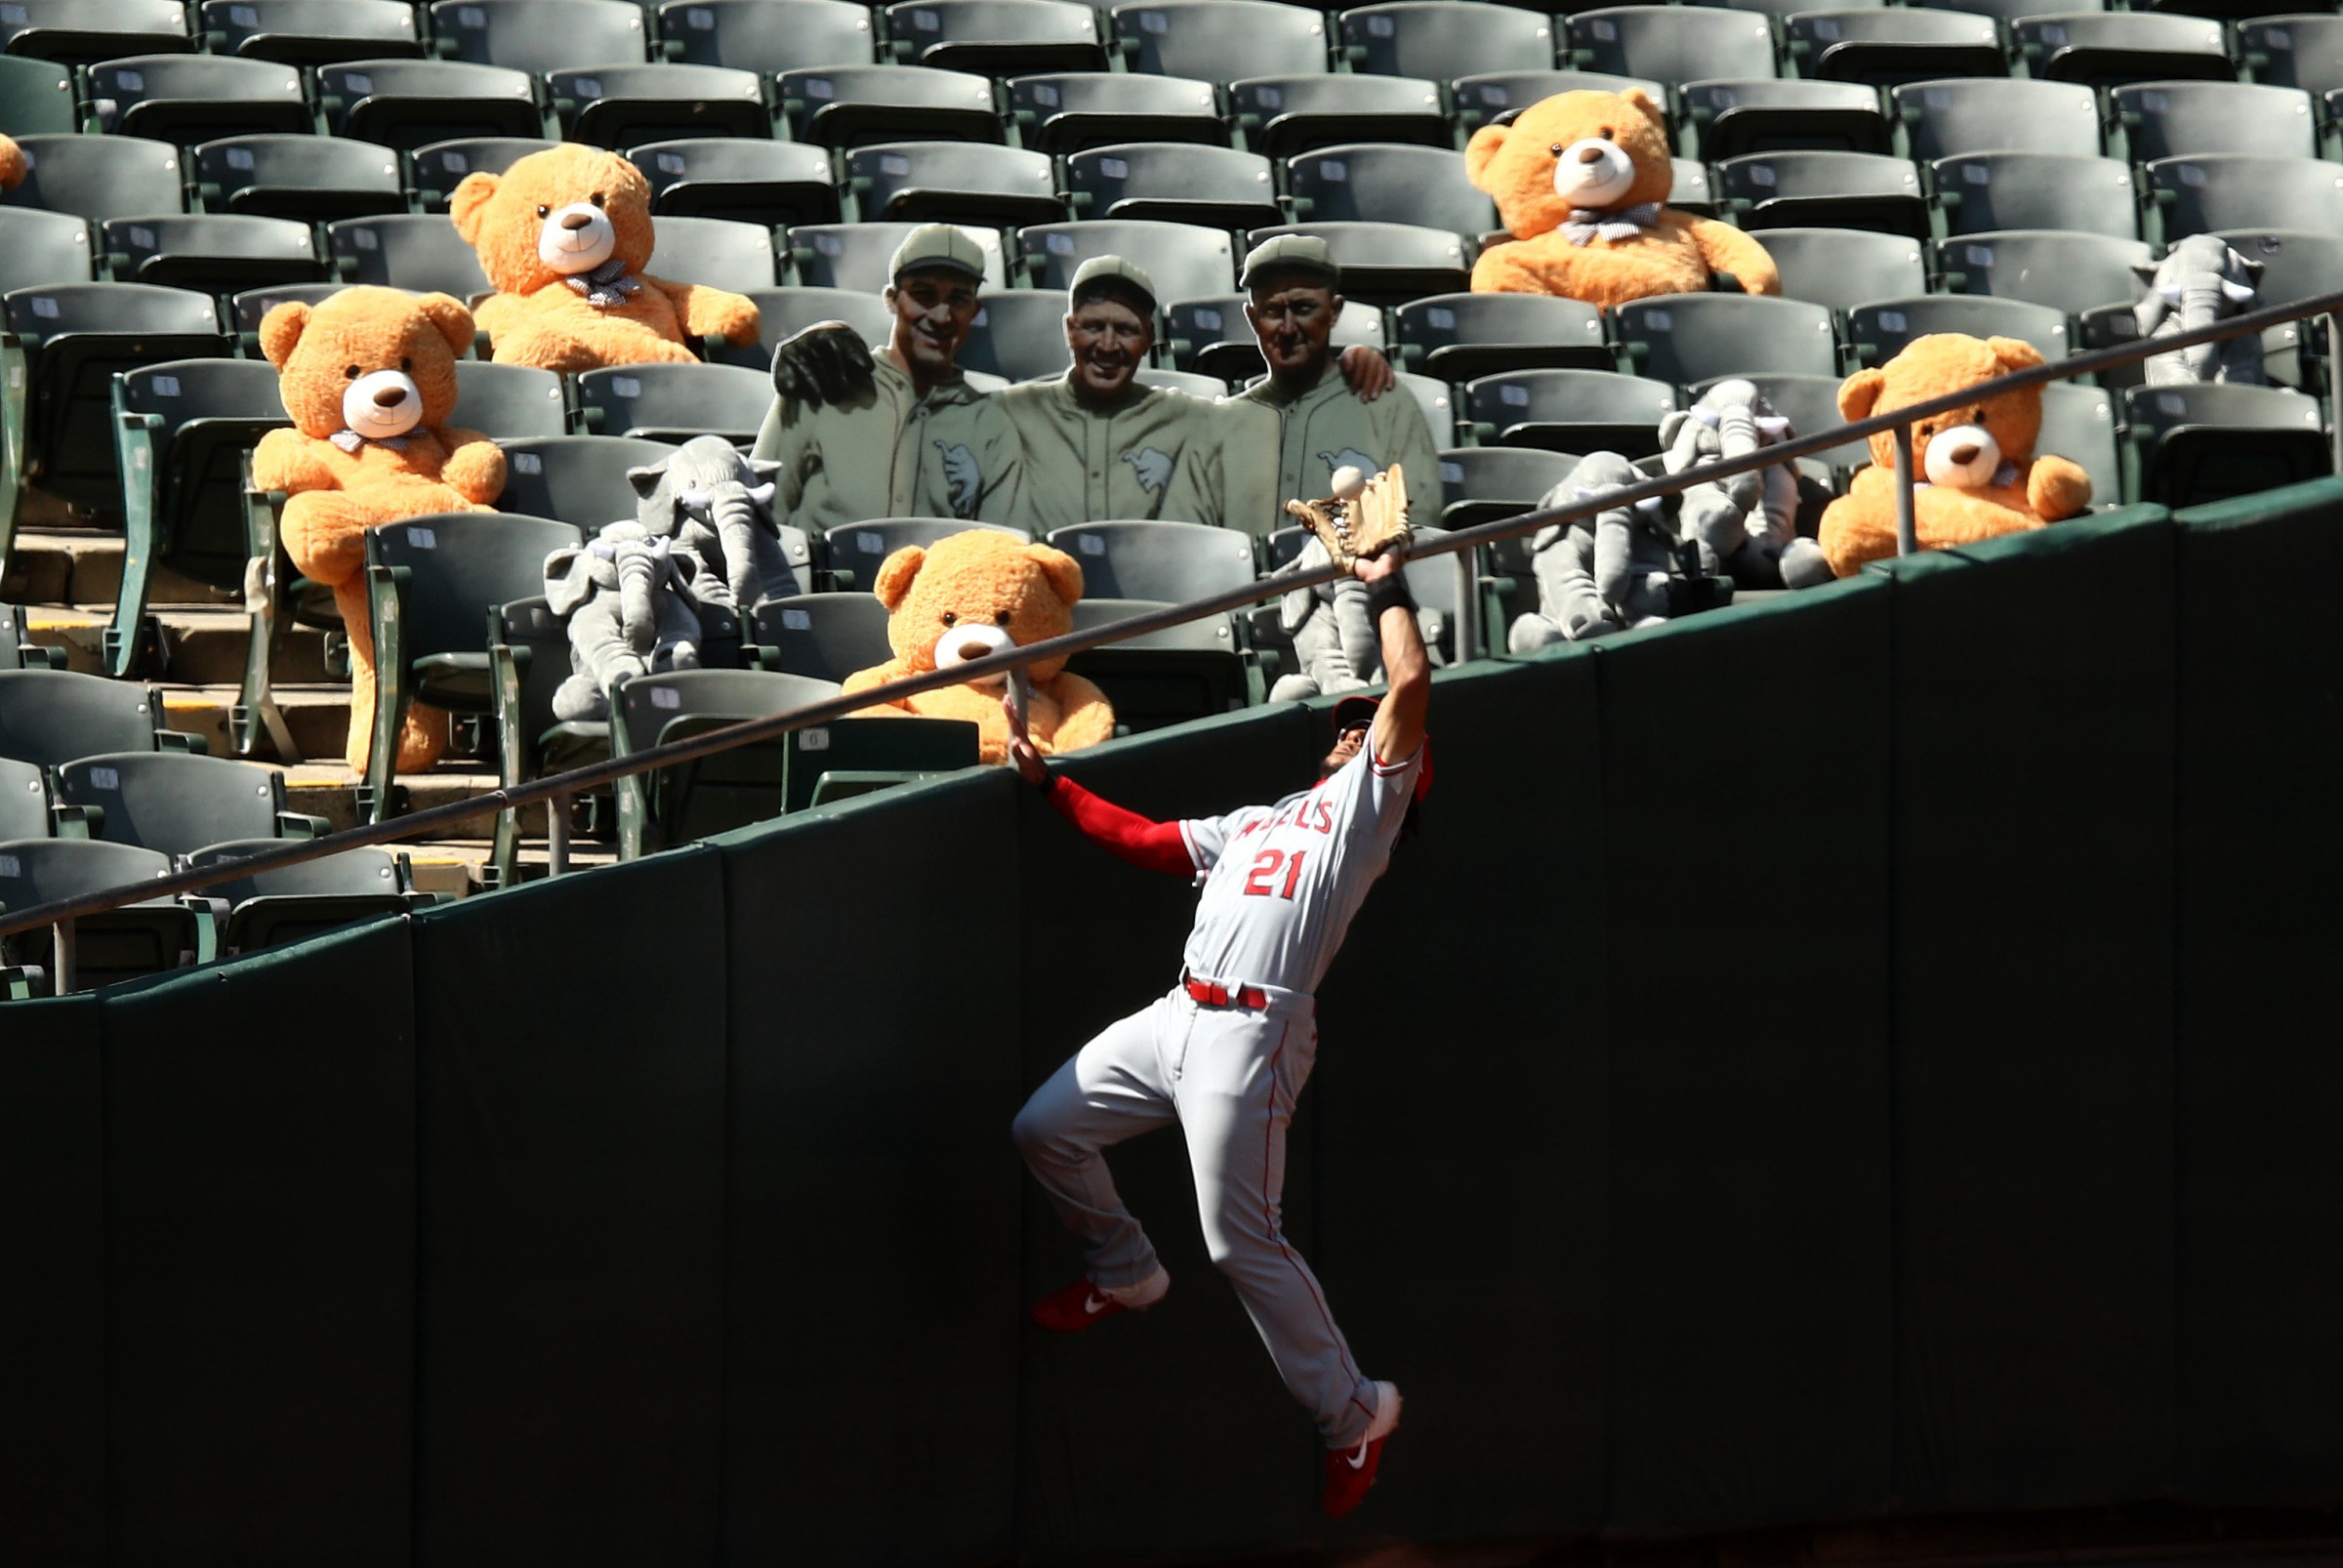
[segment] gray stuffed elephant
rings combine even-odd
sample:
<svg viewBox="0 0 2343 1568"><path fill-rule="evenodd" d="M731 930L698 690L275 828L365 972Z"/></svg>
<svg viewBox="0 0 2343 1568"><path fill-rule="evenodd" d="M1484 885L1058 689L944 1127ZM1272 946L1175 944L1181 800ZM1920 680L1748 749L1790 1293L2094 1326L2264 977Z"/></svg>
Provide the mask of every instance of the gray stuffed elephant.
<svg viewBox="0 0 2343 1568"><path fill-rule="evenodd" d="M564 722L604 720L609 716L608 687L620 678L699 667L701 624L687 593L698 568L692 557L670 538L655 535L636 521L623 519L606 525L593 541L550 554L545 566L546 598L553 614L567 618L573 672L556 690L552 706L555 718Z"/></svg>
<svg viewBox="0 0 2343 1568"><path fill-rule="evenodd" d="M1683 495L1679 516L1683 538L1699 546L1701 569L1711 575L1730 574L1740 586L1757 588L1802 587L1829 580L1834 575L1816 542L1798 535L1799 484L1794 467L1784 464L1692 486ZM1688 409L1667 413L1660 427L1665 471L1672 475L1704 464L1745 455L1791 436L1789 422L1777 412L1753 384L1740 378L1716 383Z"/></svg>
<svg viewBox="0 0 2343 1568"><path fill-rule="evenodd" d="M778 465L747 458L725 438L713 434L696 436L660 463L629 470L629 477L638 497L637 518L649 535L673 537L698 568L686 593L714 635L716 622L747 614L761 598L795 594L799 587L770 510Z"/></svg>
<svg viewBox="0 0 2343 1568"><path fill-rule="evenodd" d="M2259 307L2258 283L2264 265L2244 257L2216 235L2198 233L2175 242L2160 262L2136 264L2134 269L2150 287L2145 297L2132 307L2139 336L2145 339L2176 335ZM2215 383L2267 386L2261 340L2249 334L2157 354L2144 361L2148 386Z"/></svg>
<svg viewBox="0 0 2343 1568"><path fill-rule="evenodd" d="M1356 690L1382 679L1380 642L1368 602L1365 583L1346 577L1329 584L1291 590L1279 601L1279 627L1292 643L1298 671L1281 676L1270 690L1271 701L1288 701ZM1447 630L1445 614L1436 609L1418 607L1416 616L1428 652L1435 665L1443 662L1438 650ZM1332 559L1323 543L1311 534L1296 558L1281 570L1281 574L1301 573L1331 565Z"/></svg>
<svg viewBox="0 0 2343 1568"><path fill-rule="evenodd" d="M1540 610L1517 617L1508 632L1508 646L1518 655L1563 640L1583 640L1664 621L1673 612L1678 513L1675 497L1660 497L1603 511L1595 518L1567 525L1549 525L1533 537L1533 571L1539 587ZM1584 502L1652 477L1617 452L1594 452L1582 459L1570 475L1540 500L1541 510Z"/></svg>

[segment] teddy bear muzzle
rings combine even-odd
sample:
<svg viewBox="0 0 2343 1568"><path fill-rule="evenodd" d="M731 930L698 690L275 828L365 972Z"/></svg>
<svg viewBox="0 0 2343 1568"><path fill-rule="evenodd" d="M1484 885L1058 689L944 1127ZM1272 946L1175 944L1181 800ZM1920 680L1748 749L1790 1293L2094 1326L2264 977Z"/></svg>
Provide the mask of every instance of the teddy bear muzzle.
<svg viewBox="0 0 2343 1568"><path fill-rule="evenodd" d="M1932 484L1980 489L1992 483L2001 464L2001 453L1997 441L1985 428L1975 425L1960 425L1941 431L1929 439L1923 465L1927 481Z"/></svg>
<svg viewBox="0 0 2343 1568"><path fill-rule="evenodd" d="M1557 195L1581 208L1597 209L1612 206L1624 199L1635 183L1636 171L1627 151L1615 143L1599 138L1586 138L1566 145L1557 157L1552 184Z"/></svg>
<svg viewBox="0 0 2343 1568"><path fill-rule="evenodd" d="M608 260L616 247L616 228L604 211L586 201L555 209L543 220L538 242L539 260L559 273L570 274L591 271Z"/></svg>
<svg viewBox="0 0 2343 1568"><path fill-rule="evenodd" d="M1015 645L1015 640L1004 627L982 623L966 623L951 628L937 641L933 655L936 669L948 669L985 657ZM980 684L1001 684L1007 679L1004 675L996 674L981 680Z"/></svg>
<svg viewBox="0 0 2343 1568"><path fill-rule="evenodd" d="M423 421L423 399L417 383L403 371L382 370L362 375L349 385L343 398L343 417L348 428L366 439L381 440L402 436Z"/></svg>

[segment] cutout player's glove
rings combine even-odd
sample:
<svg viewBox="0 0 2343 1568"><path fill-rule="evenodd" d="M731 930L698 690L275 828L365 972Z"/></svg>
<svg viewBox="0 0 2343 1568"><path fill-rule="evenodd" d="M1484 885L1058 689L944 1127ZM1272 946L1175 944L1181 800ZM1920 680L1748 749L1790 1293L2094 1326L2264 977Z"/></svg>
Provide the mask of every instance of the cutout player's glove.
<svg viewBox="0 0 2343 1568"><path fill-rule="evenodd" d="M841 321L827 321L811 324L779 344L775 351L771 374L777 394L789 402L813 405L844 402L868 391L874 383L875 367L869 349L856 331Z"/></svg>

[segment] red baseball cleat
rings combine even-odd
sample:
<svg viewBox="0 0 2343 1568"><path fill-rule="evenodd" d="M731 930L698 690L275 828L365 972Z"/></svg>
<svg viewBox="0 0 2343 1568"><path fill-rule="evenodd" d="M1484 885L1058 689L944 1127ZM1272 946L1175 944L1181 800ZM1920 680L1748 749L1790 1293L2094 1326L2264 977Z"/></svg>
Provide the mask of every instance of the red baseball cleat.
<svg viewBox="0 0 2343 1568"><path fill-rule="evenodd" d="M1384 1442L1398 1424L1402 1402L1394 1383L1377 1381L1377 1411L1363 1439L1353 1447L1327 1450L1325 1460L1325 1478L1320 1500L1321 1512L1332 1518L1342 1518L1358 1506L1375 1483Z"/></svg>
<svg viewBox="0 0 2343 1568"><path fill-rule="evenodd" d="M1078 1333L1104 1319L1124 1312L1143 1310L1163 1299L1169 1288L1169 1273L1159 1267L1152 1276L1134 1285L1123 1287L1100 1287L1084 1278L1040 1300L1031 1308L1030 1317L1043 1330L1062 1334Z"/></svg>

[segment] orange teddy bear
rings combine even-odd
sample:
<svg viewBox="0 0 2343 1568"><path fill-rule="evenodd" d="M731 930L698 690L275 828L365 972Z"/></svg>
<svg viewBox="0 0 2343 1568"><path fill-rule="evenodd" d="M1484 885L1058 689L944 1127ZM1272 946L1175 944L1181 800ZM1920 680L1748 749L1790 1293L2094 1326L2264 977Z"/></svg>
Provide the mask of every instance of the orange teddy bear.
<svg viewBox="0 0 2343 1568"><path fill-rule="evenodd" d="M314 306L291 301L270 309L260 325L261 346L280 377L280 396L294 429L269 431L254 449L251 473L258 488L288 492L280 529L290 559L306 577L333 588L350 644L351 701L347 759L353 771L366 771L372 730L375 672L363 572L366 530L377 523L443 512L490 511L506 480L502 451L478 433L446 428L457 401L456 357L473 342L473 320L462 304L443 294L411 295L387 288L349 287ZM407 773L431 766L445 747L445 714L418 705L410 708L400 738L396 769Z"/></svg>
<svg viewBox="0 0 2343 1568"><path fill-rule="evenodd" d="M998 529L974 529L946 537L928 550L909 545L890 554L879 568L875 594L889 610L888 637L895 658L849 676L843 685L847 693L1067 634L1084 586L1081 565L1064 553ZM1028 667L1032 697L1026 716L1029 737L1044 755L1060 754L1112 738L1115 720L1107 699L1089 679L1063 671L1063 660L1047 660ZM1006 761L1010 729L1001 702L1007 681L997 676L987 681L944 687L864 712L968 720L978 724L981 758L992 764Z"/></svg>
<svg viewBox="0 0 2343 1568"><path fill-rule="evenodd" d="M12 190L21 184L27 171L27 164L21 147L10 137L0 133L0 191Z"/></svg>
<svg viewBox="0 0 2343 1568"><path fill-rule="evenodd" d="M1973 406L1913 424L1914 529L1921 549L1950 548L2072 517L2087 510L2093 494L2087 474L2068 458L2033 453L2042 419L2038 388L1981 398ZM2037 350L2019 340L1938 333L1914 339L1883 367L1859 371L1844 382L1837 396L1840 413L1851 422L1940 397L1967 387L2045 362ZM1837 576L1849 575L1870 560L1892 557L1898 549L1893 433L1880 431L1868 437L1872 464L1857 472L1846 495L1829 503L1820 522L1818 543Z"/></svg>
<svg viewBox="0 0 2343 1568"><path fill-rule="evenodd" d="M1642 89L1630 87L1624 95L1581 89L1552 96L1524 109L1511 123L1486 125L1473 134L1464 152L1468 179L1493 198L1513 240L1493 244L1481 253L1471 275L1475 291L1551 294L1605 308L1651 296L1708 290L1715 272L1730 272L1748 294L1779 295L1779 274L1760 243L1735 227L1664 207L1674 177L1663 112Z"/></svg>
<svg viewBox="0 0 2343 1568"><path fill-rule="evenodd" d="M495 361L536 366L565 374L627 363L694 361L691 340L715 335L737 347L757 342L759 308L744 296L700 285L664 280L644 273L655 246L649 185L632 162L614 153L577 144L567 144L520 158L500 176L482 171L468 176L451 194L450 211L460 236L473 247L495 293L478 306L477 324L491 337Z"/></svg>

